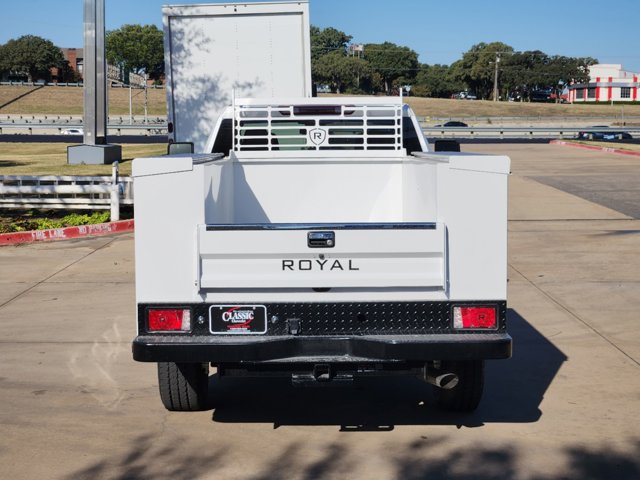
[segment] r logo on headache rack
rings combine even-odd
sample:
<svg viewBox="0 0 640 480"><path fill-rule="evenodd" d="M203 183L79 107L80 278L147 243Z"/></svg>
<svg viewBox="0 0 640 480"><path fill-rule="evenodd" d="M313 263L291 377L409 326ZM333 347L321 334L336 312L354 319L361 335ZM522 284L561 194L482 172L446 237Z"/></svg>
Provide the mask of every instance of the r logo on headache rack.
<svg viewBox="0 0 640 480"><path fill-rule="evenodd" d="M326 142L327 138L327 130L319 128L315 128L310 130L308 134L309 138L313 144L318 145L318 146L322 145Z"/></svg>

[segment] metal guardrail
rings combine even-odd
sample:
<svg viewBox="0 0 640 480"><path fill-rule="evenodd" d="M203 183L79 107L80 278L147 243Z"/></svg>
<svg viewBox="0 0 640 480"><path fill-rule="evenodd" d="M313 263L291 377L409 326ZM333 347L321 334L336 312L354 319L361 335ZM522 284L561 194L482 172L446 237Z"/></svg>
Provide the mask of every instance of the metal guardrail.
<svg viewBox="0 0 640 480"><path fill-rule="evenodd" d="M448 137L479 138L554 138L563 139L568 137L573 138L580 132L594 133L599 132L605 132L609 130L613 133L626 132L635 136L640 136L640 127L609 127L611 128L583 127L427 127L423 126L422 129L425 135L429 137Z"/></svg>
<svg viewBox="0 0 640 480"><path fill-rule="evenodd" d="M25 131L30 135L35 134L34 132L38 130L42 131L49 130L53 130L60 134L65 130L83 128L83 124L76 124L68 123L64 124L56 123L0 123L0 134L15 133L19 131ZM110 134L121 135L123 131L141 131L146 132L146 135L163 135L167 134L167 128L166 124L146 124L111 124L107 125L107 129Z"/></svg>
<svg viewBox="0 0 640 480"><path fill-rule="evenodd" d="M450 121L462 121L466 123L479 123L500 125L506 123L543 123L541 122L561 124L565 123L589 123L590 125L599 124L609 124L619 122L631 122L636 123L640 122L640 116L636 115L628 115L620 113L614 113L606 115L588 116L590 117L569 115L557 116L546 116L542 115L528 116L478 116L474 115L460 116L418 116L419 123L441 124Z"/></svg>
<svg viewBox="0 0 640 480"><path fill-rule="evenodd" d="M35 125L70 124L74 124L78 125L83 123L83 119L82 115L49 115L0 115L0 125L26 125L31 124ZM121 116L112 115L108 117L108 124L131 125L145 124L152 125L166 125L167 121L165 116L154 116L148 115L146 121L144 115L134 115L131 122L129 116Z"/></svg>
<svg viewBox="0 0 640 480"><path fill-rule="evenodd" d="M532 127L528 126L520 127L489 126L485 127L440 127L422 126L423 132L428 136L478 138L503 138L507 137L520 138L550 137L562 139L569 137L575 137L578 132L598 132L607 131L607 128L587 127ZM51 123L47 124L15 123L10 124L0 123L0 135L21 130L26 131L31 134L38 130L54 130L60 134L63 130L75 128L82 128L82 124L67 124ZM167 124L136 124L132 125L110 124L107 127L110 134L120 135L124 132L142 131L147 135L167 135ZM611 132L627 132L635 136L640 136L640 127L615 127L610 127Z"/></svg>
<svg viewBox="0 0 640 480"><path fill-rule="evenodd" d="M120 205L133 205L133 179L129 177L120 177L118 161L113 163L111 176L16 176L12 175L0 176L0 208L13 209L69 209L110 210L112 222L120 219Z"/></svg>
<svg viewBox="0 0 640 480"><path fill-rule="evenodd" d="M37 87L41 86L54 87L83 87L83 82L38 82L16 81L8 81L6 82L0 82L0 86L33 86ZM147 85L146 88L153 89L163 89L166 87L163 85ZM111 85L112 88L117 88L122 85ZM116 81L118 80L110 77L109 80ZM136 87L139 88L145 88L143 87ZM128 88L128 84L126 87Z"/></svg>
<svg viewBox="0 0 640 480"><path fill-rule="evenodd" d="M426 125L420 122L424 134L431 137L495 138L556 138L561 139L575 137L578 132L600 132L609 130L613 132L626 132L631 134L635 137L640 137L640 126L585 127L552 126L544 127L522 126L511 127L505 126L461 127L438 127ZM52 130L60 134L64 130L84 127L79 123L10 123L0 122L0 134L15 133L19 131L26 131L29 135L36 134L36 131ZM125 132L132 132L137 131L147 135L167 135L167 127L166 123L152 123L126 124L110 123L107 127L110 134L121 135Z"/></svg>

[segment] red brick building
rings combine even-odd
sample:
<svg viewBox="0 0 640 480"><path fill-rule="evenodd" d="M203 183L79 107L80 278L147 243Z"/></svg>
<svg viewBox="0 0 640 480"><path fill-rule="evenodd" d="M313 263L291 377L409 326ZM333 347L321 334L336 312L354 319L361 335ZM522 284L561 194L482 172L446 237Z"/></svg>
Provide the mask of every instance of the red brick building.
<svg viewBox="0 0 640 480"><path fill-rule="evenodd" d="M51 69L51 76L54 81L62 82L78 80L82 79L83 71L83 48L61 48L64 58L68 63L68 70L60 72L60 69L55 67ZM69 78L74 77L76 78Z"/></svg>

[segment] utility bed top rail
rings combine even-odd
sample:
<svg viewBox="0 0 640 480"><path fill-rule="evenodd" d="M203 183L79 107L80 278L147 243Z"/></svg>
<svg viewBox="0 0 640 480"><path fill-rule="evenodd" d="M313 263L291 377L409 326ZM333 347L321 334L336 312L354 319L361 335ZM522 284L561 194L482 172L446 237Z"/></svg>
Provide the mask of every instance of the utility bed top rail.
<svg viewBox="0 0 640 480"><path fill-rule="evenodd" d="M233 106L234 130L234 148L235 152L246 151L324 151L328 150L391 151L405 154L402 143L402 125L403 107L400 99L361 99L356 97L336 99L330 97L318 99L274 99L264 100L236 99Z"/></svg>
<svg viewBox="0 0 640 480"><path fill-rule="evenodd" d="M391 223L385 223L282 223L264 223L242 224L210 224L206 225L206 231L225 230L307 230L320 229L343 230L383 230L387 229L412 230L435 230L438 225L434 222L423 223L413 222Z"/></svg>

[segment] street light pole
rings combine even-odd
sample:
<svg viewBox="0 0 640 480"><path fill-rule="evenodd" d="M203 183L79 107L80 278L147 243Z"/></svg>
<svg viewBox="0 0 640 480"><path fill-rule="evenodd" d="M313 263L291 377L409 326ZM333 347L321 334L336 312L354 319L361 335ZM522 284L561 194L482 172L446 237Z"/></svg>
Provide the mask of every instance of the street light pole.
<svg viewBox="0 0 640 480"><path fill-rule="evenodd" d="M493 101L496 102L498 101L498 75L499 71L500 55L499 53L496 53L494 80Z"/></svg>
<svg viewBox="0 0 640 480"><path fill-rule="evenodd" d="M147 124L148 122L148 94L147 85L148 75L145 71L144 78L144 123Z"/></svg>
<svg viewBox="0 0 640 480"><path fill-rule="evenodd" d="M67 163L72 164L106 164L121 160L121 146L107 144L107 95L105 45L105 0L83 0L84 35L83 97L84 112L83 116L84 144L67 147Z"/></svg>
<svg viewBox="0 0 640 480"><path fill-rule="evenodd" d="M106 119L107 115L106 108L106 65L104 55L104 19L105 15L104 0L84 0L84 52L85 56L83 76L84 94L84 116L83 121L85 145L99 145L106 144Z"/></svg>

